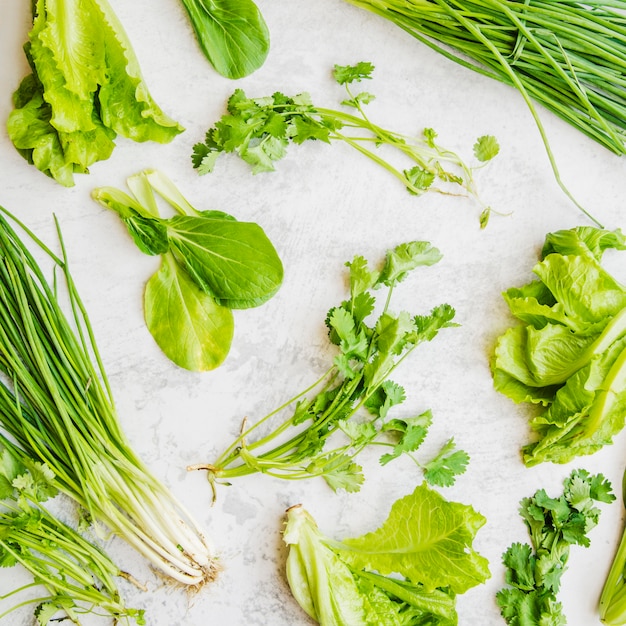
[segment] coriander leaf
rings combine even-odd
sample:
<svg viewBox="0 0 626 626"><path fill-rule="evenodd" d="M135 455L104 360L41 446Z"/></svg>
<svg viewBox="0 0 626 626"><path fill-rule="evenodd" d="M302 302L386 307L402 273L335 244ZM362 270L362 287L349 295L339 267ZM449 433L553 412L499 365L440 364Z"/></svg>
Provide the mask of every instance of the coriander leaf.
<svg viewBox="0 0 626 626"><path fill-rule="evenodd" d="M366 92L361 92L352 97L352 98L341 101L341 104L345 106L350 106L358 109L362 105L366 105L372 102L376 98L373 94Z"/></svg>
<svg viewBox="0 0 626 626"><path fill-rule="evenodd" d="M339 339L339 345L344 356L363 360L367 355L368 343L367 338L361 329L357 330L355 321L351 314L342 307L337 307L331 310L328 320L329 326L336 332Z"/></svg>
<svg viewBox="0 0 626 626"><path fill-rule="evenodd" d="M388 517L378 530L354 539L347 539L342 542L347 547L339 552L342 558L353 567L377 571L383 575L394 573L404 576L414 582L421 582L428 589L450 587L455 593L463 593L475 585L483 583L489 576L487 560L474 551L471 545L476 532L483 526L486 520L470 506L449 502L422 483L412 494L395 502Z"/></svg>
<svg viewBox="0 0 626 626"><path fill-rule="evenodd" d="M345 66L335 65L333 71L333 75L336 81L341 85L354 82L359 82L364 79L371 79L374 68L373 64L366 62L360 62L354 65L349 65Z"/></svg>
<svg viewBox="0 0 626 626"><path fill-rule="evenodd" d="M380 459L381 465L385 465L405 453L415 452L421 446L425 439L432 422L432 415L431 411L426 411L420 415L412 418L391 420L384 424L383 431L399 436L399 440L394 446L392 452L382 455Z"/></svg>
<svg viewBox="0 0 626 626"><path fill-rule="evenodd" d="M424 192L431 188L435 181L436 175L435 173L420 166L415 166L411 168L404 170L403 173L408 184L408 188L412 193L417 194Z"/></svg>
<svg viewBox="0 0 626 626"><path fill-rule="evenodd" d="M454 152L435 144L436 133L431 129L425 129L422 136L410 136L383 128L373 123L364 112L364 107L376 98L369 90L354 94L349 87L352 83L371 78L373 66L369 63L362 62L352 66L335 66L333 73L337 82L345 88L347 97L341 100L342 105L351 107L352 111L338 110L314 105L310 94L306 91L291 97L279 91L261 98L247 98L242 90L236 90L228 100L227 111L205 134L205 144L194 145L191 157L192 165L201 175L213 171L218 154L234 152L251 166L253 173L274 171L276 162L285 156L288 143L302 144L310 139L328 143L343 142L381 166L404 184L409 193L418 196L429 190L471 197L479 202L472 169ZM477 144L476 154L484 158L495 156L494 143L482 138ZM394 154L401 163L408 158L410 166L404 169L393 162ZM384 155L379 148L386 150Z"/></svg>
<svg viewBox="0 0 626 626"><path fill-rule="evenodd" d="M506 567L506 582L510 585L524 591L532 591L536 585L534 571L536 559L532 552L531 545L519 543L513 543L505 552L502 559L503 563Z"/></svg>
<svg viewBox="0 0 626 626"><path fill-rule="evenodd" d="M439 250L431 246L430 243L422 241L413 241L413 242L401 244L388 253L386 257L385 264L376 283L392 286L404 280L409 272L418 267L434 265L441 260L442 256Z"/></svg>
<svg viewBox="0 0 626 626"><path fill-rule="evenodd" d="M479 137L473 147L474 153L477 159L482 162L488 161L494 158L499 152L500 147L496 138L490 135L486 135Z"/></svg>
<svg viewBox="0 0 626 626"><path fill-rule="evenodd" d="M373 414L379 417L384 418L392 407L401 403L405 400L406 396L404 388L390 380L386 380L368 397L365 403L366 408Z"/></svg>
<svg viewBox="0 0 626 626"><path fill-rule="evenodd" d="M444 487L453 485L457 476L464 473L469 462L469 455L463 450L457 450L454 440L451 438L444 445L436 456L424 465L424 476L429 484Z"/></svg>
<svg viewBox="0 0 626 626"><path fill-rule="evenodd" d="M362 255L358 255L350 262L345 265L349 268L350 284L350 294L353 301L358 297L363 295L377 283L378 279L379 273L369 269L367 260Z"/></svg>
<svg viewBox="0 0 626 626"><path fill-rule="evenodd" d="M331 455L329 456L321 457L317 459L307 467L307 472L314 475L320 473L331 488L335 491L339 489L343 489L348 492L358 492L364 480L364 478L361 466L352 461L350 457L346 455Z"/></svg>
<svg viewBox="0 0 626 626"><path fill-rule="evenodd" d="M575 470L564 481L563 495L551 498L542 488L531 497L521 500L520 513L529 530L532 545L515 543L503 554L503 562L507 569L505 576L507 586L500 590L496 596L501 612L507 623L516 626L523 624L552 624L560 626L566 623L557 595L561 586L562 575L566 571L571 545L578 544L584 546L589 546L588 531L596 525L599 511L596 507L585 504L583 512L577 508L582 494L591 494L590 485L603 485L599 491L602 497L606 497L607 485L602 475L591 476L588 472Z"/></svg>

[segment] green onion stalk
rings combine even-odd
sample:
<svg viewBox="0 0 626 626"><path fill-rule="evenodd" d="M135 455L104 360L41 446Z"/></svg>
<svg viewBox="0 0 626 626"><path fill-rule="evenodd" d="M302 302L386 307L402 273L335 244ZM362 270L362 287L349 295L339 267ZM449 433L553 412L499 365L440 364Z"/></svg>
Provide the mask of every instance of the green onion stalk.
<svg viewBox="0 0 626 626"><path fill-rule="evenodd" d="M541 135L557 182L574 203L597 225L602 225L575 200L562 182L546 133L534 103L539 103L592 139L620 156L626 152L626 18L623 13L626 3L621 0L579 2L567 0L346 0L350 3L386 18L426 45L450 59L481 74L517 88L527 104Z"/></svg>
<svg viewBox="0 0 626 626"><path fill-rule="evenodd" d="M57 491L51 483L54 475L44 466L22 461L9 441L5 441L5 447L0 456L0 492L3 498L0 510L0 565L7 567L20 565L33 576L33 581L0 596L4 600L16 597L30 588L43 589L45 593L20 600L13 606L0 614L0 621L15 610L27 605L36 605L35 614L40 625L52 621L55 614L62 612L75 624L80 624L81 614L109 615L118 623L127 623L132 618L138 624L145 624L144 610L127 608L121 599L117 579L126 579L141 587L128 573L121 571L101 548L87 540L73 528L62 522L43 506L42 502L56 495Z"/></svg>
<svg viewBox="0 0 626 626"><path fill-rule="evenodd" d="M613 626L621 626L626 624L626 528L625 528L613 560L602 590L599 602L599 612L602 623ZM624 505L626 506L626 471L623 476L622 485L622 496Z"/></svg>
<svg viewBox="0 0 626 626"><path fill-rule="evenodd" d="M0 370L4 379L0 386L0 424L25 454L47 465L55 476L55 485L84 508L97 528L103 526L126 540L159 570L184 585L199 586L215 577L218 567L211 547L199 526L188 511L146 466L132 449L120 426L113 399L88 316L71 276L61 234L57 226L62 252L61 259L2 207L1 211L18 223L40 250L51 259L57 273L61 273L71 314L66 317L57 297L57 278L51 288L34 257L4 217L0 214Z"/></svg>

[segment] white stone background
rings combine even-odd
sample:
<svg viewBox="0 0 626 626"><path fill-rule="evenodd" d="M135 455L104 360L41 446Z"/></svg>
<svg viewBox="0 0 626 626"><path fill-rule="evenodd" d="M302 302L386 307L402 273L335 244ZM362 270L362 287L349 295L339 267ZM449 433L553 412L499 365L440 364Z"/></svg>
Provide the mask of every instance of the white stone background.
<svg viewBox="0 0 626 626"><path fill-rule="evenodd" d="M341 539L376 529L396 499L411 492L421 477L408 458L380 468L377 451L361 455L367 479L359 494L333 493L320 479L291 483L261 476L239 479L220 492L214 507L204 475L187 473L186 465L211 460L233 439L244 415L253 421L316 379L332 358L323 323L327 310L345 297L345 262L359 253L376 262L390 246L412 239L429 240L445 255L437 266L419 271L396 292L396 307L423 313L442 301L454 305L460 325L414 353L395 378L406 387L408 398L396 414L410 416L431 407L435 420L429 440L434 447L451 436L472 456L468 470L444 496L472 505L488 518L474 545L490 561L492 578L457 599L461 626L494 626L503 623L493 597L504 582L500 556L511 542L528 540L517 503L540 487L555 495L574 466L605 473L619 491L626 432L610 447L565 466L523 467L518 450L529 439L529 407L517 406L493 390L488 363L495 340L512 322L501 296L503 289L526 282L547 232L589 223L556 185L539 134L519 93L446 60L381 18L339 0L257 1L271 32L271 52L262 69L235 83L219 76L201 55L180 0L109 0L129 36L154 100L188 129L169 145L135 144L120 138L110 160L96 164L68 190L27 165L10 144L5 129L12 93L28 69L21 49L29 28L29 1L1 0L0 15L0 203L25 221L46 243L55 244L53 214L61 224L77 284L89 312L125 431L142 457L200 519L220 554L224 568L219 580L192 598L162 583L126 545L113 538L107 544L120 564L149 585L147 594L122 584L129 605L145 607L149 626L259 625L297 626L311 623L290 595L284 573L286 552L281 540L284 510L300 502L314 515L325 534ZM285 264L285 281L277 296L260 308L235 313L235 339L227 362L214 372L197 374L178 369L161 354L145 327L141 306L143 286L158 262L138 251L117 217L90 200L91 189L107 184L123 188L127 177L145 168L161 168L198 209L221 209L243 220L258 221L275 244ZM413 198L389 174L345 146L314 143L291 147L275 173L255 175L234 157L221 159L214 173L200 178L190 165L191 148L224 112L227 98L237 86L253 96L308 91L319 105L336 106L343 94L330 75L333 64L374 63L374 78L363 86L378 96L368 109L373 120L393 130L414 134L433 126L443 143L469 157L476 136L494 133L501 143L501 155L478 176L482 198L507 217L493 217L486 230L479 230L478 207L469 200L435 195ZM563 177L573 194L610 228L624 226L622 203L626 184L621 160L543 110L541 114ZM573 548L560 596L570 626L599 624L596 609L599 593L622 528L622 507L619 501L605 508L589 549ZM0 571L0 594L9 590L20 577L15 570ZM31 624L28 608L1 619L1 624ZM623 257L608 254L607 262L624 278Z"/></svg>

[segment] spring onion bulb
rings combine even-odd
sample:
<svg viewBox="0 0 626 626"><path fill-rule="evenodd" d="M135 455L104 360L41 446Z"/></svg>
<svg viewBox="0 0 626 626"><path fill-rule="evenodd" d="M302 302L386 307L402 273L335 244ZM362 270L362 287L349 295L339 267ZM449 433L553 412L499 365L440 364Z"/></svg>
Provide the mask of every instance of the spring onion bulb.
<svg viewBox="0 0 626 626"><path fill-rule="evenodd" d="M198 525L186 509L134 453L120 426L110 389L86 311L71 277L62 240L61 259L23 226L25 232L61 273L71 315L66 316L57 298L58 285L50 286L36 260L5 218L0 214L0 371L3 375L0 391L0 423L25 454L47 465L54 474L57 487L83 506L94 524L103 526L126 540L159 570L184 585L199 586L213 579L218 568L212 550ZM10 218L11 214L1 209Z"/></svg>

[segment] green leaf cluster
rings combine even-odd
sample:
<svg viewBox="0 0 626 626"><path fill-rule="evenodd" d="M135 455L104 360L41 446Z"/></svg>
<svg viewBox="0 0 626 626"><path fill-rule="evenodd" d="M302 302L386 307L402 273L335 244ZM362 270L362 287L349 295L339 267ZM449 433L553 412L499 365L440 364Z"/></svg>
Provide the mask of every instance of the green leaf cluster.
<svg viewBox="0 0 626 626"><path fill-rule="evenodd" d="M223 362L229 352L234 332L233 310L259 306L274 295L282 283L283 267L274 247L258 224L238 221L233 217L220 211L196 211L165 175L158 171L145 171L127 179L133 196L107 186L93 191L94 199L120 216L139 249L148 255L161 255L161 267L148 281L144 294L144 314L149 331L168 358L181 367L196 371L213 370ZM171 218L160 218L155 196L155 191L179 213Z"/></svg>
<svg viewBox="0 0 626 626"><path fill-rule="evenodd" d="M41 171L67 187L74 185L74 173L87 173L92 163L109 158L114 147L114 139L118 134L135 141L169 142L184 129L164 114L151 97L130 42L107 0L33 0L33 26L24 48L32 73L26 76L13 96L14 108L8 119L8 133L17 150Z"/></svg>
<svg viewBox="0 0 626 626"><path fill-rule="evenodd" d="M432 421L432 414L427 411L415 417L390 418L390 410L405 401L405 390L390 379L392 372L422 342L431 341L441 329L455 326L453 308L446 304L436 306L426 315L410 315L407 311L391 312L390 305L393 290L416 268L432 265L441 259L441 253L427 242L414 241L400 245L388 251L381 269L372 269L364 257L357 256L345 265L349 268L349 298L328 312L326 319L329 340L337 349L332 366L317 382L243 431L214 464L192 466L208 470L210 483L256 472L287 479L302 479L322 475L332 488L357 491L363 481L362 468L353 460L364 447L375 444L390 449L379 459L383 465L401 456L410 456L432 484L449 485L464 471L468 461L467 453L456 449L452 439L432 459L423 464L413 457L425 438ZM268 430L267 421L291 408L291 413L281 422L276 419ZM383 304L377 307L375 292L381 289L388 290Z"/></svg>
<svg viewBox="0 0 626 626"><path fill-rule="evenodd" d="M193 146L192 165L202 174L212 172L220 154L233 152L250 165L253 173L274 171L276 162L285 157L289 143L301 144L312 139L327 143L342 141L380 165L403 183L410 193L420 195L427 191L470 195L478 200L472 169L455 153L438 145L435 131L429 128L425 129L422 136L410 137L383 128L372 123L363 108L375 98L370 92L352 93L350 85L371 78L374 67L371 63L361 62L353 66L334 66L335 81L345 87L347 97L341 103L355 113L315 106L307 92L291 97L279 92L266 97L248 98L242 89L237 89L228 100L227 113L206 133L205 140ZM497 140L491 136L484 136L478 139L474 147L475 157L483 164L497 155L499 148ZM407 168L393 164L382 156L377 149L385 145L396 154L400 163L406 160ZM487 222L489 209L485 206L482 218L484 226Z"/></svg>
<svg viewBox="0 0 626 626"><path fill-rule="evenodd" d="M595 503L610 503L615 499L610 484L601 474L593 475L584 470L574 470L565 481L562 495L557 498L549 497L543 489L537 491L533 497L522 499L520 513L529 531L531 544L513 543L503 555L503 562L506 567L506 586L497 593L497 601L503 616L508 624L519 626L534 624L550 626L563 626L566 622L558 597L562 576L566 570L571 546L578 545L586 547L590 545L588 534L598 523L600 510Z"/></svg>
<svg viewBox="0 0 626 626"><path fill-rule="evenodd" d="M471 547L476 534L486 520L470 506L448 501L423 483L411 494L396 501L380 528L361 537L336 541L323 535L310 514L300 505L289 508L283 538L289 549L287 561L287 578L294 597L306 613L323 626L356 626L365 625L406 626L417 624L428 624L434 626L455 626L458 622L456 610L456 596L485 581L490 577L487 560Z"/></svg>
<svg viewBox="0 0 626 626"><path fill-rule="evenodd" d="M626 289L600 264L606 249L626 250L626 240L620 230L608 231L590 227L580 227L549 234L546 239L541 260L533 269L537 279L520 288L511 288L503 294L511 312L522 322L503 333L497 342L493 366L495 388L517 402L530 402L546 408L531 420L531 425L539 438L524 448L524 461L529 465L547 461L565 463L579 455L590 454L608 444L623 427L626 414Z"/></svg>
<svg viewBox="0 0 626 626"><path fill-rule="evenodd" d="M181 0L187 12L199 44L204 54L217 72L230 79L237 79L248 75L261 67L268 55L270 44L270 35L263 17L256 4L251 0Z"/></svg>
<svg viewBox="0 0 626 626"><path fill-rule="evenodd" d="M143 610L126 608L121 598L116 579L125 576L103 550L85 539L76 530L59 520L44 507L44 503L57 495L58 489L54 483L55 477L49 467L26 456L6 439L0 436L0 565L3 569L20 565L32 575L32 583L13 590L3 597L17 596L28 588L38 586L45 590L45 594L20 602L0 615L0 620L28 602L35 603L34 615L39 626L59 621L59 612L78 625L81 614L93 612L107 613L113 620L128 623L131 618L138 624L145 624Z"/></svg>

